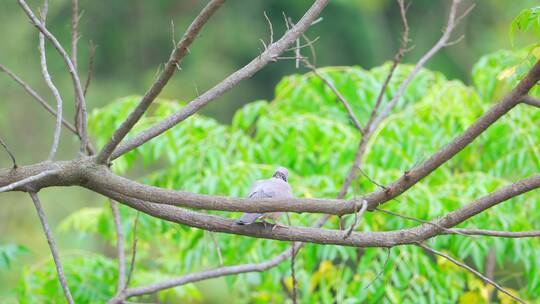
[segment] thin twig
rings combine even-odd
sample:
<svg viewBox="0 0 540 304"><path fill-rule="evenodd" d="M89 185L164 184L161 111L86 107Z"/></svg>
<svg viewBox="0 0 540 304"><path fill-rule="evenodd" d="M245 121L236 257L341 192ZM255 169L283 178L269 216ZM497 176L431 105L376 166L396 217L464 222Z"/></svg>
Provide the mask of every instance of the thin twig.
<svg viewBox="0 0 540 304"><path fill-rule="evenodd" d="M46 56L45 43L45 38L43 34L39 32L39 43L38 47L40 59L42 75L47 85L51 91L56 101L57 108L56 111L56 124L53 139L53 143L47 160L52 160L55 158L59 144L62 127L62 110L63 112L62 99L60 93L54 84L48 71ZM43 6L40 12L41 18L41 23L45 26L49 3L49 0L44 0Z"/></svg>
<svg viewBox="0 0 540 304"><path fill-rule="evenodd" d="M82 86L75 67L68 54L54 35L50 32L47 29L34 14L28 5L25 0L18 0L18 3L29 18L32 23L52 44L62 57L67 67L71 77L75 91L76 98L80 100L82 123L81 133L79 132L81 139L81 152L85 152L88 145L87 118L85 99L83 93Z"/></svg>
<svg viewBox="0 0 540 304"><path fill-rule="evenodd" d="M295 244L293 241L293 245L291 247L291 276L293 285L292 288L292 296L293 304L297 304L298 303L297 298L298 282L297 281L295 267L296 254L295 249Z"/></svg>
<svg viewBox="0 0 540 304"><path fill-rule="evenodd" d="M136 258L137 248L138 237L137 234L137 229L139 220L140 212L137 211L137 213L133 226L133 238L132 249L132 253L129 270L125 287L129 287L130 281L131 283L133 273L134 271Z"/></svg>
<svg viewBox="0 0 540 304"><path fill-rule="evenodd" d="M403 94L410 83L427 62L441 49L446 46L453 31L459 22L472 8L470 8L462 15L456 19L456 15L457 9L461 0L452 0L448 21L442 36L432 48L420 59L404 81L403 81L392 99L383 109L380 115L375 120L377 125L388 116Z"/></svg>
<svg viewBox="0 0 540 304"><path fill-rule="evenodd" d="M536 230L530 231L525 231L511 232L507 231L487 230L480 229L460 228L447 229L449 230L444 233L451 234L471 235L484 236L488 236L510 238L515 238L536 237L540 237L540 231Z"/></svg>
<svg viewBox="0 0 540 304"><path fill-rule="evenodd" d="M432 221L430 221L419 219L414 217L408 216L391 211L383 209L382 209L378 207L374 209L374 210L378 211L395 216L403 218L409 220L425 224L431 225L440 229L449 234L458 234L471 237L474 237L474 235L461 233L458 230L454 229L450 229L442 226Z"/></svg>
<svg viewBox="0 0 540 304"><path fill-rule="evenodd" d="M266 13L266 11L263 11L264 16L268 24L269 29L270 33L270 38L269 45L273 44L274 40L274 33L272 24L269 18Z"/></svg>
<svg viewBox="0 0 540 304"><path fill-rule="evenodd" d="M56 111L32 88L25 82L19 77L10 70L4 66L0 64L0 71L4 72L9 76L16 82L42 106L51 114L56 117ZM65 127L70 131L76 135L78 135L74 126L63 118L62 122Z"/></svg>
<svg viewBox="0 0 540 304"><path fill-rule="evenodd" d="M0 193L10 191L28 184L39 180L50 175L52 175L59 172L61 170L55 169L51 170L48 170L21 180L2 187L0 187Z"/></svg>
<svg viewBox="0 0 540 304"><path fill-rule="evenodd" d="M85 84L83 94L85 97L87 94L87 92L92 80L94 68L94 64L96 49L97 47L92 43L94 42L90 41L90 47L88 63L88 70Z"/></svg>
<svg viewBox="0 0 540 304"><path fill-rule="evenodd" d="M126 263L124 246L124 242L125 242L122 223L118 205L117 201L110 200L110 205L113 217L117 239L117 246L118 268L118 273L117 292L123 291L126 287Z"/></svg>
<svg viewBox="0 0 540 304"><path fill-rule="evenodd" d="M364 134L364 130L359 120L353 110L348 101L339 91L335 86L331 80L325 76L324 76L305 58L303 61L306 67L310 69L313 73L315 75L323 81L332 91L345 107L348 113L351 120L358 131L362 134Z"/></svg>
<svg viewBox="0 0 540 304"><path fill-rule="evenodd" d="M47 239L50 249L56 268L61 285L65 296L68 303L72 304L74 301L68 286L64 271L57 248L55 241L46 216L41 203L38 196L36 192L29 192L30 195L34 204Z"/></svg>
<svg viewBox="0 0 540 304"><path fill-rule="evenodd" d="M403 32L401 38L400 48L396 54L386 78L380 90L374 107L367 122L366 126L365 133L371 133L377 128L378 124L374 124L373 122L378 115L378 111L382 102L383 97L396 69L402 58L408 49L407 48L409 40L409 28L407 19L406 14L406 8L403 0L397 0L400 10L400 14L403 25Z"/></svg>
<svg viewBox="0 0 540 304"><path fill-rule="evenodd" d="M379 277L383 274L386 269L390 257L391 249L392 248L386 248L387 250L387 255L384 263L382 268L378 273L374 279L367 285L362 289L365 290L369 288L373 283L377 281Z"/></svg>
<svg viewBox="0 0 540 304"><path fill-rule="evenodd" d="M450 261L456 265L465 269L469 271L481 279L485 282L490 284L500 291L506 294L515 300L521 303L527 303L511 293L504 288L471 267L463 263L444 253L438 251L427 246L423 244L419 243L418 246L433 254L440 256Z"/></svg>
<svg viewBox="0 0 540 304"><path fill-rule="evenodd" d="M355 229L357 225L358 221L358 220L362 218L367 208L367 201L363 200L361 204L361 206L360 210L356 213L354 215L354 221L346 232L343 237L344 239L348 238Z"/></svg>
<svg viewBox="0 0 540 304"><path fill-rule="evenodd" d="M14 154L11 152L7 145L0 136L0 145L2 145L5 150L9 155L12 161L13 166L11 167L14 169L18 168Z"/></svg>
<svg viewBox="0 0 540 304"><path fill-rule="evenodd" d="M219 261L219 265L222 266L224 265L224 263L222 255L221 248L217 239L214 233L213 232L209 232L211 238L213 242L217 252Z"/></svg>

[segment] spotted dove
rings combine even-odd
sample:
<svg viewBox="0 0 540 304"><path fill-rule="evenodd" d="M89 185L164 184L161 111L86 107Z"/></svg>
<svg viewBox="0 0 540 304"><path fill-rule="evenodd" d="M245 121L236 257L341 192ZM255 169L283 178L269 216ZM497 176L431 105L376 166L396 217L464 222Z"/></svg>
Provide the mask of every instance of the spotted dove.
<svg viewBox="0 0 540 304"><path fill-rule="evenodd" d="M248 198L292 198L293 196L291 188L288 182L288 170L283 167L279 167L270 179L260 180L256 181L249 191ZM241 218L236 221L236 224L241 225L246 225L254 223L257 220L263 218L270 218L277 221L282 212L274 212L265 214L261 213L245 213Z"/></svg>

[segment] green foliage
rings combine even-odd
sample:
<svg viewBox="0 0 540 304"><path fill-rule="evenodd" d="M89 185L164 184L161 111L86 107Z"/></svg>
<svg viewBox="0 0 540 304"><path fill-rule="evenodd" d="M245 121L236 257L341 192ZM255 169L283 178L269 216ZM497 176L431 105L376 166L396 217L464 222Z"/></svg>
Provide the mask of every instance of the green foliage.
<svg viewBox="0 0 540 304"><path fill-rule="evenodd" d="M83 254L64 256L62 260L66 275L66 280L68 281L72 295L77 303L104 303L114 295L115 291L117 275L115 270L116 264L113 260L100 255L96 255L88 253ZM56 270L52 260L48 260L42 264L39 264L34 267L26 268L19 283L18 288L19 303L23 304L28 303L58 303L60 299L64 299L62 288L58 280Z"/></svg>
<svg viewBox="0 0 540 304"><path fill-rule="evenodd" d="M5 270L9 270L14 262L20 257L29 253L30 251L25 247L20 245L14 244L5 244L0 246L0 271Z"/></svg>
<svg viewBox="0 0 540 304"><path fill-rule="evenodd" d="M519 15L515 18L511 24L510 31L510 37L513 42L515 32L519 31L523 32L532 31L540 38L540 5L532 8L522 10Z"/></svg>
<svg viewBox="0 0 540 304"><path fill-rule="evenodd" d="M320 79L310 73L285 77L277 86L273 102L258 101L245 106L237 112L229 126L204 116L195 115L164 134L114 162L113 171L132 174L146 172L139 181L157 186L208 194L243 196L254 180L270 176L275 167L281 165L289 168L294 192L298 197L335 197L352 162L359 137L342 105ZM423 69L408 88L392 114L384 121L369 143L362 167L368 176L385 185L438 150L466 128L517 82L521 65L528 65L534 49L515 51L501 51L481 58L472 70L473 87L447 79L439 73ZM301 303L453 303L471 301L485 301L490 288L467 272L446 261L426 254L414 246L393 247L386 265L387 250L371 248L362 249L308 244L299 254L297 265ZM433 219L515 180L529 176L540 170L540 134L537 130L540 113L519 105L461 153L399 198L384 205L386 209L423 219ZM166 222L141 214L138 227L139 247L133 286L147 284L183 274L219 266L219 256L213 238L218 240L225 265L261 262L284 250L288 243L207 232ZM523 298L534 299L540 297L538 239L469 238L461 236L440 236L428 243L466 262L483 272L488 251L495 250L498 266L496 277L505 287L514 288ZM180 287L160 293L157 299L171 303L186 301L196 302L231 301L238 303L277 303L289 301L284 289L292 286L288 262L265 272L243 274ZM86 255L66 259L66 271L79 303L99 302L112 294L116 272L114 263L102 255ZM353 66L320 69L351 103L361 122L365 123L389 67L385 65L369 70ZM539 196L533 192L508 201L473 218L460 226L516 231L533 229L540 219ZM62 229L79 231L82 236L99 235L114 246L114 229L109 206L99 208L81 209L63 221ZM21 301L51 302L61 291L55 277L53 263L45 263L37 269L28 270L20 285ZM90 126L99 145L103 144L140 98L132 95L91 113ZM414 226L416 223L378 212L367 213L358 229L364 231L382 231ZM128 137L182 107L182 102L159 100ZM401 64L382 101L388 102L412 67ZM136 212L121 205L124 232L130 245ZM350 196L375 190L375 186L363 175L354 182ZM293 225L311 225L318 215L294 214L291 218ZM325 227L338 229L338 221L333 217ZM210 212L221 216L238 217L234 213Z"/></svg>

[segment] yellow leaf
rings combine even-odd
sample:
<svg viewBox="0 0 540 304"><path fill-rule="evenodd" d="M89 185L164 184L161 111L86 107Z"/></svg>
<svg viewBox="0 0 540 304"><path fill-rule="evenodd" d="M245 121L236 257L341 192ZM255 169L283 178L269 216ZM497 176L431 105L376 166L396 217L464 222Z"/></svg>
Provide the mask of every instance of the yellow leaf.
<svg viewBox="0 0 540 304"><path fill-rule="evenodd" d="M334 267L331 261L325 260L320 264L319 269L318 271L324 274L325 273L326 273L333 269Z"/></svg>
<svg viewBox="0 0 540 304"><path fill-rule="evenodd" d="M292 291L293 287L293 281L292 277L287 277L284 279L284 283L286 287L289 291Z"/></svg>
<svg viewBox="0 0 540 304"><path fill-rule="evenodd" d="M500 291L497 291L497 295L500 300L500 303L503 304L511 304L515 303L515 300L506 294ZM508 288L503 288L506 290L510 293L514 295L518 295L518 291L514 289Z"/></svg>
<svg viewBox="0 0 540 304"><path fill-rule="evenodd" d="M485 298L484 300L482 296L479 292L473 291L467 291L469 292L465 292L459 299L459 304L471 304L469 303L481 304L486 303Z"/></svg>
<svg viewBox="0 0 540 304"><path fill-rule="evenodd" d="M510 77L514 75L516 71L517 67L517 65L515 65L500 72L497 77L498 80L502 80Z"/></svg>
<svg viewBox="0 0 540 304"><path fill-rule="evenodd" d="M536 58L540 58L540 45L535 47L534 47L531 52L532 55Z"/></svg>

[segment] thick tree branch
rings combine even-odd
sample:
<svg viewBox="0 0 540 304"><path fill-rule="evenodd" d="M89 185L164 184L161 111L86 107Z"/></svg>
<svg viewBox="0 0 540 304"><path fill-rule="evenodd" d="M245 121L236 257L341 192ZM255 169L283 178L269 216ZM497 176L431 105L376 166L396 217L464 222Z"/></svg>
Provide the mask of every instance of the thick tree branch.
<svg viewBox="0 0 540 304"><path fill-rule="evenodd" d="M47 218L45 214L41 203L38 196L36 192L29 192L30 195L37 211L39 218L46 236L56 268L61 285L68 303L72 304L74 301L68 286L67 281L65 277L64 271L57 248L52 232L49 226Z"/></svg>
<svg viewBox="0 0 540 304"><path fill-rule="evenodd" d="M59 143L62 126L63 113L62 99L60 93L54 84L48 71L46 55L45 44L45 38L43 34L39 32L39 43L38 47L41 66L41 71L45 81L47 85L51 91L56 101L57 106L56 113L56 124L53 139L53 144L52 144L48 159L52 160L55 158ZM43 6L41 10L41 22L44 26L45 24L48 11L49 1L45 0Z"/></svg>
<svg viewBox="0 0 540 304"><path fill-rule="evenodd" d="M29 18L31 22L52 44L62 57L66 65L71 76L76 95L76 99L80 100L82 123L81 121L82 128L80 133L81 139L81 152L85 152L88 145L87 117L85 100L80 80L76 71L76 69L68 54L61 45L55 36L46 29L46 28L34 14L28 5L25 0L18 0L18 3Z"/></svg>
<svg viewBox="0 0 540 304"><path fill-rule="evenodd" d="M301 227L289 227L282 229L272 229L263 223L258 223L244 226L236 225L234 220L212 215L203 214L171 206L152 203L137 199L108 190L100 190L102 194L148 214L165 220L206 230L254 237L288 241L294 241L362 247L389 247L406 244L414 244L443 233L447 229L452 227L497 204L540 187L540 174L499 189L459 209L449 213L440 219L412 228L393 231L377 232L354 232L347 238L343 240L343 232L339 230L324 229Z"/></svg>
<svg viewBox="0 0 540 304"><path fill-rule="evenodd" d="M0 187L0 193L15 190L34 182L38 181L44 178L55 174L59 172L60 172L60 170L56 170L52 169L53 170L44 171L33 176L28 177L18 181L14 182L2 187Z"/></svg>
<svg viewBox="0 0 540 304"><path fill-rule="evenodd" d="M118 147L111 156L111 159L115 159L163 133L194 114L206 105L234 87L242 81L252 76L269 63L275 61L279 55L285 51L290 44L291 44L306 31L328 3L330 0L316 0L310 8L299 21L298 23L284 34L281 39L272 44L262 53L245 66L232 74L211 89L194 99L182 109L153 126L147 129L120 145Z"/></svg>
<svg viewBox="0 0 540 304"><path fill-rule="evenodd" d="M483 275L471 267L461 262L446 254L433 249L423 244L418 244L418 246L431 253L442 257L450 261L456 265L465 269L472 273L481 279L485 282L490 284L500 291L506 294L515 300L521 303L526 304L526 302L514 295L492 280Z"/></svg>
<svg viewBox="0 0 540 304"><path fill-rule="evenodd" d="M175 72L179 64L188 51L189 47L195 39L200 31L207 22L226 0L213 0L208 3L194 20L189 27L179 43L175 47L163 71L157 80L153 84L149 90L144 96L135 109L131 112L127 118L114 133L109 141L98 155L97 160L98 163L106 163L111 155L118 145L144 114L148 108L166 85Z"/></svg>

